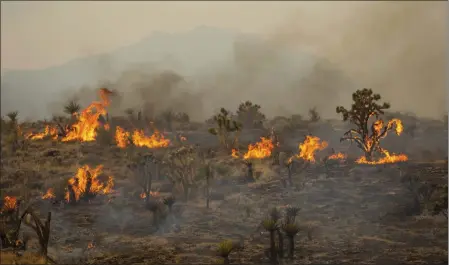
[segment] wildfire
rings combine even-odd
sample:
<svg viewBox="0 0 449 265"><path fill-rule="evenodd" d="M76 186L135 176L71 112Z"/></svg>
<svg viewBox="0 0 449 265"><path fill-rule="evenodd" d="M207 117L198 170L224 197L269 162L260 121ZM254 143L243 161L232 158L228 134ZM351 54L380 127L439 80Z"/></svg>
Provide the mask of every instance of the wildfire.
<svg viewBox="0 0 449 265"><path fill-rule="evenodd" d="M103 165L100 165L93 169L92 169L87 165L82 166L84 167L79 168L75 176L69 179L68 183L70 184L74 194L75 200L78 201L83 194L97 194L101 193L104 194L108 194L112 192L114 184L113 178L110 175L106 183L102 183L97 177L102 173L103 169ZM66 202L70 202L70 190L68 190L65 195Z"/></svg>
<svg viewBox="0 0 449 265"><path fill-rule="evenodd" d="M10 211L16 209L17 205L17 198L13 196L5 196L3 204L2 211Z"/></svg>
<svg viewBox="0 0 449 265"><path fill-rule="evenodd" d="M151 197L160 197L160 193L157 191L150 191L149 193ZM141 197L142 199L146 198L146 195L143 191L140 195L140 199Z"/></svg>
<svg viewBox="0 0 449 265"><path fill-rule="evenodd" d="M128 144L130 137L130 133L126 131L122 128L119 126L117 126L116 129L115 138L117 146L121 148L125 148Z"/></svg>
<svg viewBox="0 0 449 265"><path fill-rule="evenodd" d="M385 164L401 162L407 161L408 159L407 155L403 154L390 154L388 150L379 147L379 151L384 155L379 159L374 161L370 161L364 156L363 156L356 160L356 163L361 164L369 164L373 165L380 164ZM375 121L372 126L373 127L373 131L379 139L383 138L387 135L387 131L392 128L393 125L395 125L395 132L398 136L402 133L404 128L401 120L395 118L390 120L385 127L384 126L384 120L379 120ZM369 150L371 149L374 143L371 139L367 137L366 141L366 149ZM384 128L384 132L382 134L381 130Z"/></svg>
<svg viewBox="0 0 449 265"><path fill-rule="evenodd" d="M53 188L49 188L46 193L42 196L42 199L54 199L56 197L54 192Z"/></svg>
<svg viewBox="0 0 449 265"><path fill-rule="evenodd" d="M106 108L110 103L109 96L114 93L105 88L99 90L101 101L97 101L93 102L85 109L79 114L75 113L77 120L73 126L72 125L72 130L68 132L66 136L62 140L63 142L76 140L83 141L95 141L97 133L97 129L100 126L99 117L107 113Z"/></svg>
<svg viewBox="0 0 449 265"><path fill-rule="evenodd" d="M343 160L347 158L347 155L340 152L338 153L336 153L329 156L328 159L333 160Z"/></svg>
<svg viewBox="0 0 449 265"><path fill-rule="evenodd" d="M384 156L376 161L368 161L365 156L363 156L356 160L356 163L361 164L368 164L372 165L381 164L388 164L407 161L408 159L407 155L403 154L391 154L386 150L381 148L381 152Z"/></svg>
<svg viewBox="0 0 449 265"><path fill-rule="evenodd" d="M27 140L28 139L35 140L40 140L46 137L46 136L50 136L53 140L57 140L58 136L58 130L56 127L52 127L48 125L46 125L44 132L38 133L30 133L26 135Z"/></svg>
<svg viewBox="0 0 449 265"><path fill-rule="evenodd" d="M315 153L318 151L325 149L328 145L329 144L325 141L321 141L320 143L320 138L313 136L307 135L305 140L304 141L304 142L299 144L300 154L296 156L301 159L303 159L309 162L313 163L316 161L315 158Z"/></svg>
<svg viewBox="0 0 449 265"><path fill-rule="evenodd" d="M130 140L130 135L132 142L135 146L151 148L159 148L166 147L170 144L170 140L165 138L163 134L156 130L151 136L146 136L143 130L134 130L132 134L126 131L122 127L117 126L116 131L115 138L117 145L121 148L125 148L129 144Z"/></svg>
<svg viewBox="0 0 449 265"><path fill-rule="evenodd" d="M251 144L248 146L248 150L243 156L244 159L252 159L250 158L260 159L265 158L271 156L272 151L274 147L272 140L264 137L260 137L261 141L254 144L255 145Z"/></svg>
<svg viewBox="0 0 449 265"><path fill-rule="evenodd" d="M92 242L89 242L87 248L90 249L94 248L95 246L96 245Z"/></svg>

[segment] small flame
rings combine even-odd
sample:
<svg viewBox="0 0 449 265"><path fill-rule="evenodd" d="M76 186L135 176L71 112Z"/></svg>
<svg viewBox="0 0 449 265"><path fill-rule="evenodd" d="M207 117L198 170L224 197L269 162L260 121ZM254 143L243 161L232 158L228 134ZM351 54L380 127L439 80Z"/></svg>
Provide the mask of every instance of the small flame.
<svg viewBox="0 0 449 265"><path fill-rule="evenodd" d="M52 199L56 198L53 188L49 188L46 193L42 196L42 199Z"/></svg>
<svg viewBox="0 0 449 265"><path fill-rule="evenodd" d="M328 159L333 160L343 160L347 158L347 155L340 152L338 153L336 153L329 156Z"/></svg>
<svg viewBox="0 0 449 265"><path fill-rule="evenodd" d="M96 245L92 242L89 242L87 248L90 249L94 248L95 246Z"/></svg>
<svg viewBox="0 0 449 265"><path fill-rule="evenodd" d="M76 202L80 199L81 195L87 192L87 185L90 181L91 184L89 189L90 193L97 194L101 193L104 194L108 194L112 192L114 184L113 177L109 176L107 183L102 183L97 177L102 173L103 169L103 165L100 165L93 169L86 165L78 169L77 174L68 181L68 182L72 187L75 197ZM65 195L66 202L70 202L70 193L68 190Z"/></svg>
<svg viewBox="0 0 449 265"><path fill-rule="evenodd" d="M185 141L187 141L187 138L183 136L180 136L180 140L184 142Z"/></svg>
<svg viewBox="0 0 449 265"><path fill-rule="evenodd" d="M84 142L89 141L95 141L97 134L97 129L100 125L99 117L107 114L106 107L110 105L109 95L114 93L105 88L99 90L101 102L96 101L91 103L90 105L79 114L75 113L77 120L73 125L73 129L67 133L67 134L62 140L63 142L76 140Z"/></svg>
<svg viewBox="0 0 449 265"><path fill-rule="evenodd" d="M387 150L383 149L381 149L381 151L384 156L376 161L368 161L365 156L363 156L356 160L356 163L361 164L368 164L372 165L383 164L388 164L407 161L408 159L407 155L403 154L390 154Z"/></svg>
<svg viewBox="0 0 449 265"><path fill-rule="evenodd" d="M239 158L239 151L236 149L232 149L232 153L231 156L235 158Z"/></svg>
<svg viewBox="0 0 449 265"><path fill-rule="evenodd" d="M264 137L261 137L261 141L254 144L255 145L251 144L248 146L248 150L243 156L244 159L251 159L253 158L258 159L262 159L271 156L272 151L274 147L274 145L271 139L268 139Z"/></svg>
<svg viewBox="0 0 449 265"><path fill-rule="evenodd" d="M315 158L315 153L318 151L325 149L328 145L329 144L325 141L321 141L319 137L307 135L305 140L304 141L304 142L299 144L300 154L296 156L301 159L303 159L309 162L313 163L316 161Z"/></svg>
<svg viewBox="0 0 449 265"><path fill-rule="evenodd" d="M110 125L106 123L106 124L103 125L104 129L107 131L111 130L110 129Z"/></svg>
<svg viewBox="0 0 449 265"><path fill-rule="evenodd" d="M151 197L156 197L154 198L160 197L160 195L159 191L150 191L149 193ZM146 197L146 195L143 191L140 195L140 198L145 199Z"/></svg>
<svg viewBox="0 0 449 265"><path fill-rule="evenodd" d="M57 140L58 136L58 130L56 127L52 127L48 125L46 125L44 132L38 133L29 133L24 137L31 140L41 140L48 136L50 136L53 140Z"/></svg>
<svg viewBox="0 0 449 265"><path fill-rule="evenodd" d="M17 198L13 196L5 196L3 206L2 211L10 211L16 209L17 205Z"/></svg>

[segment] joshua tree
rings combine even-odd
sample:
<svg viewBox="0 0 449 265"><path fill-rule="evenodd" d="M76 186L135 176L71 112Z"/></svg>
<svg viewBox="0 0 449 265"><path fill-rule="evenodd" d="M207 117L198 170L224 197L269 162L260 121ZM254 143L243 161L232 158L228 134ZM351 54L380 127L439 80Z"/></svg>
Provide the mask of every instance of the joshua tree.
<svg viewBox="0 0 449 265"><path fill-rule="evenodd" d="M316 107L312 107L314 108L309 109L309 118L311 122L318 122L321 118L318 112Z"/></svg>
<svg viewBox="0 0 449 265"><path fill-rule="evenodd" d="M64 112L72 116L80 111L81 107L75 100L70 100L64 107Z"/></svg>
<svg viewBox="0 0 449 265"><path fill-rule="evenodd" d="M384 110L390 108L390 104L386 103L380 104L376 103L382 98L379 94L375 94L371 89L364 89L355 91L352 96L354 102L349 110L341 106L336 107L336 112L342 114L344 122L348 120L358 128L347 131L341 139L341 141L346 140L356 143L359 148L364 151L365 157L368 161L372 161L374 152L382 152L383 150L380 146L380 140L386 136L388 132L393 129L393 125L396 125L396 132L399 136L402 130L402 122L397 119L391 119L386 125L383 120L378 117L382 114L384 114ZM371 134L369 130L370 117L375 117L376 119L371 126Z"/></svg>
<svg viewBox="0 0 449 265"><path fill-rule="evenodd" d="M268 218L264 220L263 220L262 224L266 231L267 230L270 234L270 242L269 257L272 264L276 264L277 262L277 253L275 239L275 234L278 229L278 225L277 220L273 220L272 218Z"/></svg>
<svg viewBox="0 0 449 265"><path fill-rule="evenodd" d="M17 124L18 111L12 111L14 112L10 112L5 115L10 119L11 124L15 124L13 125Z"/></svg>
<svg viewBox="0 0 449 265"><path fill-rule="evenodd" d="M288 239L289 243L288 254L289 258L293 258L294 254L294 250L295 248L294 243L294 239L298 232L299 232L299 228L297 224L293 222L294 223L284 223L282 227L282 229L285 233Z"/></svg>
<svg viewBox="0 0 449 265"><path fill-rule="evenodd" d="M209 128L209 133L218 136L220 143L224 148L228 150L234 147L238 144L238 135L242 127L240 123L232 119L230 113L225 109L221 107L220 113L214 116L213 118L217 126L216 128ZM230 138L232 133L234 137L231 143Z"/></svg>
<svg viewBox="0 0 449 265"><path fill-rule="evenodd" d="M189 196L195 186L197 179L197 172L199 164L199 159L195 149L191 146L183 146L169 153L167 160L165 162L167 165L166 169L169 171L168 177L172 183L176 183L180 184L184 192L184 196L185 200L188 200Z"/></svg>
<svg viewBox="0 0 449 265"><path fill-rule="evenodd" d="M225 240L221 242L220 242L218 246L218 256L222 257L223 259L223 264L227 265L230 264L229 257L230 253L234 250L233 243L231 240Z"/></svg>
<svg viewBox="0 0 449 265"><path fill-rule="evenodd" d="M158 178L159 172L159 162L153 154L147 154L143 156L142 160L135 164L128 166L134 173L137 182L141 187L143 191L145 198L145 203L148 204L150 200L150 194L152 183L153 177Z"/></svg>
<svg viewBox="0 0 449 265"><path fill-rule="evenodd" d="M237 111L237 118L240 123L243 124L243 127L248 128L261 127L262 123L266 118L264 114L260 112L261 106L257 104L253 104L251 101L247 101L240 104Z"/></svg>

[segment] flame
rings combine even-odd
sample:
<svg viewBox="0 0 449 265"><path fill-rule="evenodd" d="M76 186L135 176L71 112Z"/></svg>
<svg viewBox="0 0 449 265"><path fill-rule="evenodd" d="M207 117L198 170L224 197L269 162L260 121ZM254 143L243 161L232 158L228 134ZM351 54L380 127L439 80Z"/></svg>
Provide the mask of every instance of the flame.
<svg viewBox="0 0 449 265"><path fill-rule="evenodd" d="M299 144L300 154L296 156L301 159L303 159L309 162L313 163L316 161L315 158L315 153L318 151L325 149L328 145L329 144L325 141L320 142L320 138L313 136L307 135L305 140L304 141L304 142Z"/></svg>
<svg viewBox="0 0 449 265"><path fill-rule="evenodd" d="M183 136L180 136L180 140L183 141L187 141L187 138Z"/></svg>
<svg viewBox="0 0 449 265"><path fill-rule="evenodd" d="M93 169L92 169L87 165L82 166L84 167L79 168L75 176L71 178L68 182L72 187L75 194L75 200L78 201L82 194L86 193L86 183L87 185L90 174L91 182L90 192L96 194L102 193L103 194L108 194L112 192L114 184L113 178L110 175L106 183L102 183L97 177L102 173L103 169L103 165L100 165ZM70 200L70 194L68 190L65 195L65 198L68 203Z"/></svg>
<svg viewBox="0 0 449 265"><path fill-rule="evenodd" d="M106 123L106 124L103 125L104 129L107 131L111 130L110 129L110 125Z"/></svg>
<svg viewBox="0 0 449 265"><path fill-rule="evenodd" d="M140 147L157 148L166 147L170 144L170 140L169 139L165 139L164 135L158 131L156 131L150 136L145 136L143 130L135 130L133 133L132 138L133 144Z"/></svg>
<svg viewBox="0 0 449 265"><path fill-rule="evenodd" d="M145 136L144 131L142 130L134 130L131 137L132 142L135 146L153 148L159 148L166 147L170 144L170 140L165 138L163 134L156 130L151 136ZM117 126L115 136L116 144L121 148L125 148L129 143L131 133L126 131L122 127Z"/></svg>
<svg viewBox="0 0 449 265"><path fill-rule="evenodd" d="M372 165L381 164L387 164L401 162L407 161L408 159L407 155L403 154L390 154L387 150L383 149L381 149L381 151L384 156L376 161L368 161L365 156L363 156L356 160L356 163L361 164L368 164Z"/></svg>
<svg viewBox="0 0 449 265"><path fill-rule="evenodd" d="M347 158L347 155L340 152L338 153L336 153L329 156L328 159L333 160L343 160Z"/></svg>
<svg viewBox="0 0 449 265"><path fill-rule="evenodd" d="M52 127L48 125L46 125L44 132L38 133L28 133L25 137L25 138L33 140L40 140L46 137L47 136L52 136L50 137L54 140L57 140L58 136L58 130L56 127Z"/></svg>
<svg viewBox="0 0 449 265"><path fill-rule="evenodd" d="M160 195L159 191L150 191L149 193L151 197L160 197ZM141 197L142 199L146 198L146 195L143 191L140 195L140 199Z"/></svg>
<svg viewBox="0 0 449 265"><path fill-rule="evenodd" d="M104 87L99 91L101 102L96 101L91 103L90 105L79 114L75 113L77 120L72 126L72 130L68 132L66 136L62 140L63 142L76 140L83 141L95 141L97 133L97 129L100 126L99 117L107 114L106 108L110 103L109 96L113 93Z"/></svg>
<svg viewBox="0 0 449 265"><path fill-rule="evenodd" d="M254 144L255 145L251 144L248 146L248 151L244 154L243 158L245 159L249 159L253 158L260 159L265 158L271 156L272 151L274 147L274 145L271 139L268 139L264 137L260 137L261 141Z"/></svg>
<svg viewBox="0 0 449 265"><path fill-rule="evenodd" d="M56 197L54 192L53 188L49 188L46 193L42 196L42 199L52 199Z"/></svg>
<svg viewBox="0 0 449 265"><path fill-rule="evenodd" d="M17 198L13 196L5 196L4 200L3 205L2 211L10 211L16 209L17 205Z"/></svg>
<svg viewBox="0 0 449 265"><path fill-rule="evenodd" d="M364 156L363 156L356 160L356 163L361 164L369 164L373 165L380 164L385 164L401 162L407 161L408 159L407 155L403 154L390 154L388 150L378 147L383 156L379 159L375 161L370 161ZM401 120L395 118L387 122L386 129L387 130L391 129L394 124L395 126L395 132L398 136L402 133L404 128ZM381 131L384 126L383 120L376 120L373 125L373 133L380 138L386 137L386 132L383 136ZM366 146L366 150L371 150L373 144L373 140L368 138L368 135L365 140Z"/></svg>
<svg viewBox="0 0 449 265"><path fill-rule="evenodd" d="M128 144L129 143L130 133L126 131L122 128L119 126L117 126L116 129L115 138L117 146L121 148L125 148Z"/></svg>
<svg viewBox="0 0 449 265"><path fill-rule="evenodd" d="M235 158L239 158L239 151L236 149L232 149L232 153L231 156Z"/></svg>

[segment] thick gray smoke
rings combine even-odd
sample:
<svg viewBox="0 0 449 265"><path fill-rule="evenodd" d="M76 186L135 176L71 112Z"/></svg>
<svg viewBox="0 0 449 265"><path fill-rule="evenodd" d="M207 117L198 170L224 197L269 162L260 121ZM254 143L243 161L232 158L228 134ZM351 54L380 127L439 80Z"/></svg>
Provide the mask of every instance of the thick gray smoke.
<svg viewBox="0 0 449 265"><path fill-rule="evenodd" d="M144 105L158 111L168 108L189 113L194 120L203 120L211 116L214 111L223 106L234 111L241 101L249 100L261 105L267 116L295 114L306 114L309 108L316 107L324 118L336 117L335 109L337 105L350 106L351 92L364 87L371 88L382 95L384 100L390 102L393 110L410 111L422 116L440 117L446 110L447 37L447 9L444 2L340 2L336 3L310 2L274 30L267 30L266 36L237 38L234 45L233 56L224 61L215 62L206 69L188 75L184 67L176 67L167 62L149 67L136 66L115 76L105 83L104 73L95 87L85 88L75 93L85 106L97 96L94 90L101 86L106 85L121 92L123 98L113 111L119 112L126 108L141 109ZM59 100L49 108L54 112L60 111L63 103ZM113 60L106 60L103 67L111 72Z"/></svg>

